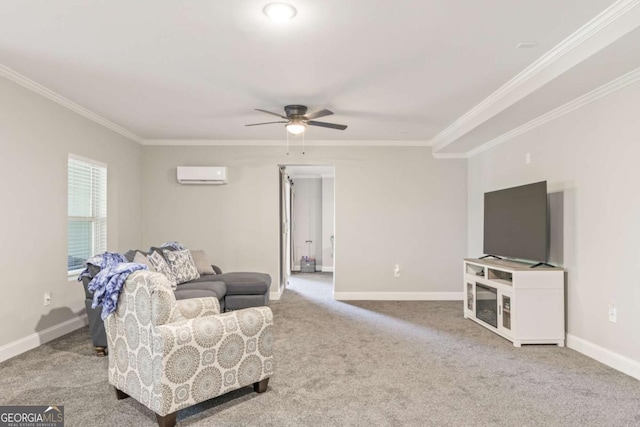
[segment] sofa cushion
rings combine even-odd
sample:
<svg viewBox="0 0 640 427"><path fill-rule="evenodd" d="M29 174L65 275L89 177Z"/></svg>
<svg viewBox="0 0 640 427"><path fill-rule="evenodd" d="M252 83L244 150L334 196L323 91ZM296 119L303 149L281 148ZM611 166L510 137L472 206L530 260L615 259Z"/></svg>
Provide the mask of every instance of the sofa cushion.
<svg viewBox="0 0 640 427"><path fill-rule="evenodd" d="M219 299L216 293L210 290L202 289L182 289L181 290L179 286L174 292L176 300L181 300L193 298L213 297Z"/></svg>
<svg viewBox="0 0 640 427"><path fill-rule="evenodd" d="M214 275L201 275L198 279L192 280L190 283L206 282L211 281L219 281L219 280L216 275L214 278Z"/></svg>
<svg viewBox="0 0 640 427"><path fill-rule="evenodd" d="M270 275L262 273L246 272L232 272L215 275L215 280L222 281L226 284L227 291L227 295L247 295L264 294L269 292L271 281Z"/></svg>
<svg viewBox="0 0 640 427"><path fill-rule="evenodd" d="M172 289L176 289L177 284L175 280L174 276L169 266L162 256L156 252L152 252L147 258L153 266L156 271L163 274L167 279L171 285Z"/></svg>
<svg viewBox="0 0 640 427"><path fill-rule="evenodd" d="M177 289L175 292L177 296L179 291L180 292L196 290L200 290L205 291L211 293L215 293L219 299L224 298L227 292L227 288L224 282L212 279L204 281L194 281L178 285ZM206 296L212 296L210 294Z"/></svg>
<svg viewBox="0 0 640 427"><path fill-rule="evenodd" d="M263 306L267 306L269 301L269 293L261 295L227 295L225 298L225 309L228 311L238 310L247 308L252 307Z"/></svg>
<svg viewBox="0 0 640 427"><path fill-rule="evenodd" d="M187 248L183 250L172 251L168 250L163 250L164 257L170 267L176 281L179 284L191 281L200 277L190 252Z"/></svg>
<svg viewBox="0 0 640 427"><path fill-rule="evenodd" d="M216 274L208 259L206 252L203 250L192 250L191 254L199 274L202 275L211 275Z"/></svg>

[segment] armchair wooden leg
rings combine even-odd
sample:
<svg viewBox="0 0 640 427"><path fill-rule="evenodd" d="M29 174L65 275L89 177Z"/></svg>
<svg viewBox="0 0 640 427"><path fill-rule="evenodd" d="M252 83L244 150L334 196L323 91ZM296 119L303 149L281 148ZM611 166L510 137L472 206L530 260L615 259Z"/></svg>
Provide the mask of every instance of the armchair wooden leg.
<svg viewBox="0 0 640 427"><path fill-rule="evenodd" d="M267 378L263 380L255 383L253 385L254 391L258 393L262 393L266 391L269 380L269 378Z"/></svg>
<svg viewBox="0 0 640 427"><path fill-rule="evenodd" d="M163 416L161 416L156 414L157 422L159 427L174 427L176 424L176 420L177 412L176 412Z"/></svg>
<svg viewBox="0 0 640 427"><path fill-rule="evenodd" d="M119 400L121 400L129 397L130 396L117 388L115 386L114 389L116 393L116 398Z"/></svg>
<svg viewBox="0 0 640 427"><path fill-rule="evenodd" d="M94 348L97 356L99 357L103 357L107 355L107 349L108 348L104 347L97 346Z"/></svg>

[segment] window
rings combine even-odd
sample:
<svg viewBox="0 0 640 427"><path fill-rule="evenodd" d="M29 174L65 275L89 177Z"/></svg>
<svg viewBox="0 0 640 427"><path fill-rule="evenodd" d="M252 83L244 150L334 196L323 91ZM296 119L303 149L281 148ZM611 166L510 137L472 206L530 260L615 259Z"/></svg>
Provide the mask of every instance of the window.
<svg viewBox="0 0 640 427"><path fill-rule="evenodd" d="M84 268L83 263L94 254L102 253L106 250L107 230L107 171L106 166L92 161L75 157L70 155L68 161L68 262L67 269L70 274L75 274Z"/></svg>

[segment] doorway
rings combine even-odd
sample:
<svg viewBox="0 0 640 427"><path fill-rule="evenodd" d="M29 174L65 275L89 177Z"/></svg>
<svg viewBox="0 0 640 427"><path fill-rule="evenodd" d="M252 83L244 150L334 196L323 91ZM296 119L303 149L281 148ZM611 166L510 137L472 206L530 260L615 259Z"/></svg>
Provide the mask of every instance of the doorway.
<svg viewBox="0 0 640 427"><path fill-rule="evenodd" d="M286 288L292 275L319 274L331 281L333 290L335 267L335 170L334 165L280 165L280 286L282 292Z"/></svg>

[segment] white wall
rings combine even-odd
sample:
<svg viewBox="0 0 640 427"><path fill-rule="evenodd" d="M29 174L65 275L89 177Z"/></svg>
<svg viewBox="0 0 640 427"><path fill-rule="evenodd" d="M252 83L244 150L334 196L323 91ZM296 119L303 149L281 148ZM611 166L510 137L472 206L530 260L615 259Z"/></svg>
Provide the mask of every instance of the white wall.
<svg viewBox="0 0 640 427"><path fill-rule="evenodd" d="M306 156L297 148L292 148L289 157L283 147L190 146L144 146L144 168L143 243L145 247L166 240L179 240L189 247L205 249L215 263L227 271L261 271L271 274L274 283L278 283L279 247L279 164L335 164L335 234L336 238L335 291L343 297L371 297L404 294L413 298L428 297L434 293L461 293L461 262L466 250L466 213L467 173L466 160L434 160L428 147L308 147ZM187 186L176 183L175 172L178 165L223 165L229 167L229 184L222 186ZM393 265L401 264L401 277L393 278Z"/></svg>
<svg viewBox="0 0 640 427"><path fill-rule="evenodd" d="M638 272L640 268L640 200L636 184L640 181L640 122L637 115L640 102L640 84L637 83L533 130L469 160L469 237L468 256L476 256L482 253L482 216L483 192L547 179L549 191L556 205L552 211L552 261L561 262L567 271L567 325L569 344L601 360L608 358L632 366L623 357L636 361L636 377L640 376L640 287ZM616 304L618 312L618 323L608 322L608 304ZM531 164L525 164L525 153L531 153Z"/></svg>
<svg viewBox="0 0 640 427"><path fill-rule="evenodd" d="M138 246L141 242L141 182L142 150L141 146L38 95L1 77L0 79L0 198L2 202L0 213L0 269L2 273L0 307L0 358L14 355L16 349L24 351L32 342L54 337L57 332L46 329L73 321L84 309L84 293L80 283L67 281L67 161L69 152L108 164L108 249L116 251ZM44 292L53 292L51 306L43 307Z"/></svg>
<svg viewBox="0 0 640 427"><path fill-rule="evenodd" d="M333 272L334 258L332 248L331 237L334 236L334 184L335 180L331 177L322 177L322 271Z"/></svg>
<svg viewBox="0 0 640 427"><path fill-rule="evenodd" d="M308 256L316 261L316 267L321 267L323 264L322 241L323 232L322 228L323 224L322 209L322 181L319 176L318 178L293 178L295 195L292 206L292 226L294 265L294 271L300 271L300 260L302 256ZM310 244L305 242L309 240L313 242Z"/></svg>

